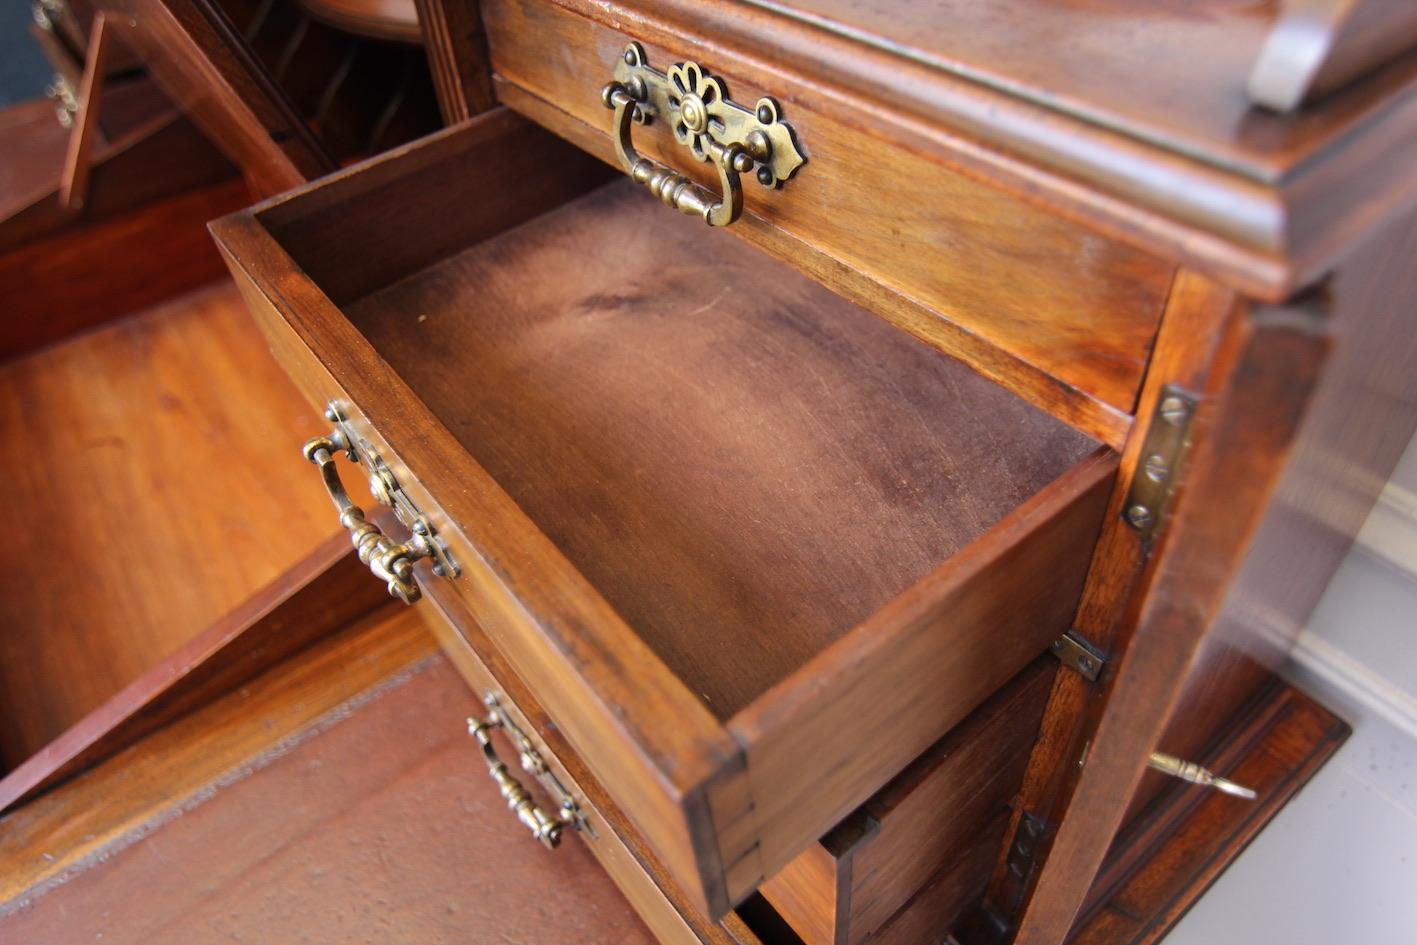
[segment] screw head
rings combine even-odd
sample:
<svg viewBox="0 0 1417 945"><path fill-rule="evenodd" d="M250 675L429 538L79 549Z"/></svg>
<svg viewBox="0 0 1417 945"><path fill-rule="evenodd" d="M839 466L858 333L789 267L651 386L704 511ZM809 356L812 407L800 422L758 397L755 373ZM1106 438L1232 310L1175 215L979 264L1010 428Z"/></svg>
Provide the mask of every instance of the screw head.
<svg viewBox="0 0 1417 945"><path fill-rule="evenodd" d="M1159 409L1161 417L1167 422L1174 426L1178 426L1185 421L1189 414L1189 407L1183 399L1174 394L1163 399Z"/></svg>
<svg viewBox="0 0 1417 945"><path fill-rule="evenodd" d="M1126 514L1127 521L1134 527L1139 529L1143 529L1149 526L1153 520L1153 515L1150 509L1142 505L1135 505L1127 509Z"/></svg>
<svg viewBox="0 0 1417 945"><path fill-rule="evenodd" d="M634 65L636 62L636 57L635 52L631 49L627 49L622 56L624 62L628 65Z"/></svg>
<svg viewBox="0 0 1417 945"><path fill-rule="evenodd" d="M1144 474L1151 480L1158 483L1165 481L1169 476L1170 470L1165 458L1158 454L1153 454L1147 457L1143 465Z"/></svg>
<svg viewBox="0 0 1417 945"><path fill-rule="evenodd" d="M1092 658L1083 654L1078 659L1079 668L1085 673L1091 673L1094 668L1094 664Z"/></svg>
<svg viewBox="0 0 1417 945"><path fill-rule="evenodd" d="M767 124L772 122L774 117L772 108L766 103L760 103L757 108L756 113L757 120L762 123Z"/></svg>

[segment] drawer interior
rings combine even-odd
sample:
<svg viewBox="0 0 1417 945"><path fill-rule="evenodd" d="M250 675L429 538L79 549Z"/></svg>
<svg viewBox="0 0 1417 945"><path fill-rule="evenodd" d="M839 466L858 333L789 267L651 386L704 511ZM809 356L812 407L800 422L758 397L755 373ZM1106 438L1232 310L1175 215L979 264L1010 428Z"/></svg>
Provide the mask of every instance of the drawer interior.
<svg viewBox="0 0 1417 945"><path fill-rule="evenodd" d="M395 371L680 678L725 720L980 535L1095 448L1095 442L742 242L666 208L631 182L621 179L345 303L344 313Z"/></svg>
<svg viewBox="0 0 1417 945"><path fill-rule="evenodd" d="M863 801L1039 654L1069 625L1101 519L1116 457L1087 436L728 232L674 213L588 156L510 112L498 111L219 223L213 229L278 354L316 404L338 398L448 539L464 575L451 582L419 570L429 595L457 595L687 890L712 917L723 913Z"/></svg>

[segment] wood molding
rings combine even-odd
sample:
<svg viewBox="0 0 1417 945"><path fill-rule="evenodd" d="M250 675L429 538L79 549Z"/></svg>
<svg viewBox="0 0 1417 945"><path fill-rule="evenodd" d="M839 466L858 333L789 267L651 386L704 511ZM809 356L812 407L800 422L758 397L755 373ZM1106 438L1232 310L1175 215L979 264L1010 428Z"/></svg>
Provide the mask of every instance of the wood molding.
<svg viewBox="0 0 1417 945"><path fill-rule="evenodd" d="M1417 45L1417 5L1407 0L1287 0L1256 62L1248 84L1249 96L1254 103L1282 112L1296 111Z"/></svg>

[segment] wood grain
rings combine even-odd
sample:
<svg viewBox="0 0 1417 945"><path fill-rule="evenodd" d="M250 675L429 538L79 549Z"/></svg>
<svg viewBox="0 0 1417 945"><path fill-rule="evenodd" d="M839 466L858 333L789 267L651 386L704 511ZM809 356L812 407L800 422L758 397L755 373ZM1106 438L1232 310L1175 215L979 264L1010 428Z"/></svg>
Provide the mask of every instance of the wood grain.
<svg viewBox="0 0 1417 945"><path fill-rule="evenodd" d="M1241 305L1233 292L1188 270L1181 270L1172 286L1150 369L1138 407L1140 417L1152 416L1165 385L1173 383L1192 391L1203 389L1218 347L1224 343ZM1074 629L1105 653L1120 654L1129 640L1123 620L1126 603L1142 573L1146 553L1135 531L1123 520L1125 498L1141 461L1148 423L1137 423L1120 458L1120 468L1074 621ZM1096 687L1076 673L1057 674L1039 740L1036 744L1007 836L1012 837L1024 811L1038 813L1045 822L1055 822L1057 805L1084 743L1088 740L1088 713L1096 708ZM991 912L1010 920L1037 876L1016 877L1007 866L1008 849L1001 847L985 904Z"/></svg>
<svg viewBox="0 0 1417 945"><path fill-rule="evenodd" d="M327 699L323 717L296 708L323 695L300 686L317 682L313 675L263 690L264 704L241 707L261 711L278 726L262 744L239 742L230 726L188 731L184 740L168 740L168 751L241 749L244 767L194 803L174 792L142 836L129 835L106 849L106 856L0 920L0 935L22 941L73 942L99 936L116 942L218 942L255 935L293 941L344 942L375 930L396 940L416 941L509 939L525 943L581 942L650 945L654 940L586 852L571 845L551 854L528 840L491 784L460 723L476 702L445 661L398 662L374 638L360 641L381 679L359 670L343 685L327 663L324 683L342 689L343 705ZM416 615L401 611L394 620L417 630ZM134 763L158 777L149 755ZM419 650L426 655L428 637L418 633Z"/></svg>
<svg viewBox="0 0 1417 945"><path fill-rule="evenodd" d="M747 753L758 845L744 856L743 882L755 885L774 873L822 832L821 822L835 823L860 804L1065 632L1081 591L1088 555L1096 541L1102 510L1115 473L1115 457L1101 449L1010 513L999 525L794 672L792 676L732 720L730 727Z"/></svg>
<svg viewBox="0 0 1417 945"><path fill-rule="evenodd" d="M439 263L344 309L354 326L670 668L721 719L728 719L809 658L957 552L1086 455L1091 441L734 240L672 213L626 180ZM714 290L706 272L730 274L731 283ZM601 248L584 266L586 246Z"/></svg>
<svg viewBox="0 0 1417 945"><path fill-rule="evenodd" d="M1402 215L1417 199L1417 185L1408 162L1417 128L1417 58L1403 57L1347 92L1297 116L1271 116L1251 109L1240 90L1249 65L1220 91L1228 100L1204 112L1205 121L1224 115L1213 136L1168 139L1151 121L1167 122L1170 104L1142 124L1125 122L1058 95L1065 86L1029 96L1028 87L1055 59L1051 52L1016 76L992 78L934 60L912 47L873 41L898 18L891 13L863 32L824 26L778 4L704 3L693 0L625 0L609 5L588 0L553 0L554 4L649 45L681 50L719 72L802 108L963 170L1123 241L1197 269L1270 301L1281 301L1334 267L1352 241ZM1249 19L1249 35L1258 42L1266 20L1229 3L1182 26L1172 5L1137 10L1111 3L1113 18L1099 19L1098 5L1025 2L1004 4L987 33L978 28L982 11L934 21L921 35L940 37L964 50L995 48L996 36L1058 19L1096 23L1087 35L1112 38L1100 60L1160 78L1164 76L1131 39L1132 30L1164 45L1188 35L1201 41L1211 29L1234 30ZM1237 33L1214 42L1220 70ZM598 49L601 75L621 46ZM1193 101L1189 93L1173 102L1183 114ZM929 22L930 13L913 13L904 19ZM1123 83L1119 95L1135 94Z"/></svg>
<svg viewBox="0 0 1417 945"><path fill-rule="evenodd" d="M918 301L955 324L1105 404L1127 411L1133 405L1171 270L1170 264L1100 237L1061 218L932 163L907 150L795 103L783 109L809 160L780 191L767 191L752 182L745 183L745 211L758 219L731 227L795 264L790 245L771 233L779 229L874 280L880 291ZM692 57L723 77L736 101L749 102L782 92L734 72L736 60L684 40L661 48L646 36L613 30L539 0L499 0L484 4L493 65L498 75L552 106L534 115L562 135L573 120L602 132L596 153L611 161L610 118L597 93L625 45L633 39L646 41L649 61L659 68ZM712 169L689 158L672 137L666 121L634 130L639 151L715 187ZM543 47L551 36L574 59L567 69L545 69ZM833 287L829 272L813 273Z"/></svg>
<svg viewBox="0 0 1417 945"><path fill-rule="evenodd" d="M375 609L392 604L383 585L370 577L367 566L359 561L343 529L305 557L94 710L0 780L0 811L81 773L159 729L236 688L310 644Z"/></svg>
<svg viewBox="0 0 1417 945"><path fill-rule="evenodd" d="M944 942L966 910L977 901L986 883L993 850L997 847L1007 822L1006 816L999 816L976 836L956 857L942 867L940 872L867 941L867 945L918 945L923 942Z"/></svg>
<svg viewBox="0 0 1417 945"><path fill-rule="evenodd" d="M0 255L0 299L4 300L7 318L0 336L0 361L16 358L113 320L165 302L208 285L224 275L220 257L202 228L207 220L247 205L252 197L242 181L228 178L224 183L195 189L94 223L61 228L44 239Z"/></svg>
<svg viewBox="0 0 1417 945"><path fill-rule="evenodd" d="M416 611L401 609L367 618L276 668L254 682L163 729L62 788L6 814L0 821L0 858L7 866L0 874L0 914L11 913L24 901L148 832L202 794L249 773L263 755L299 740L333 711L436 653L436 645ZM302 795L306 803L325 803L318 795ZM302 799L286 796L283 805Z"/></svg>
<svg viewBox="0 0 1417 945"><path fill-rule="evenodd" d="M415 44L423 42L414 0L300 0L300 8L318 19L346 32L375 39Z"/></svg>
<svg viewBox="0 0 1417 945"><path fill-rule="evenodd" d="M592 828L574 833L562 842L587 846L660 942L670 945L758 945L756 937L733 912L720 923L710 922L684 895L640 835L582 761L530 691L524 685L455 594L442 584L429 587L430 609L434 612L428 624L453 664L479 698L493 692L521 730L529 737L560 783L578 800Z"/></svg>
<svg viewBox="0 0 1417 945"><path fill-rule="evenodd" d="M1163 533L1142 577L1146 593L1134 596L1128 604L1127 621L1140 628L1121 657L1079 774L1039 881L1019 923L1018 943L1057 941L1058 929L1070 927L1154 748L1179 697L1183 680L1176 669L1190 665L1219 611L1231 579L1260 520L1292 445L1329 344L1318 318L1300 308L1260 312L1231 333L1202 396L1205 406L1193 434L1192 456L1171 524Z"/></svg>
<svg viewBox="0 0 1417 945"><path fill-rule="evenodd" d="M1118 846L1124 854L1103 873L1093 889L1098 900L1067 938L1070 945L1152 945L1160 940L1330 756L1341 746L1349 731L1342 721L1291 687L1276 685L1267 693L1259 709L1228 735L1208 765L1257 790L1260 798L1252 804L1184 785L1168 793Z"/></svg>
<svg viewBox="0 0 1417 945"><path fill-rule="evenodd" d="M812 847L763 885L762 894L810 945L857 945L871 936L938 873L979 842L979 835L1005 814L1021 783L1030 747L1036 736L1056 664L1052 657L1041 658L1014 679Z"/></svg>
<svg viewBox="0 0 1417 945"><path fill-rule="evenodd" d="M231 286L206 289L46 352L0 367L0 441L8 458L12 526L43 541L41 554L27 543L10 543L0 572L0 716L6 720L0 743L8 767L19 763L309 552L335 524L327 496L297 452L300 441L318 430L289 382L271 359Z"/></svg>
<svg viewBox="0 0 1417 945"><path fill-rule="evenodd" d="M1417 221L1407 220L1376 233L1328 283L1324 303L1336 341L1286 467L1210 635L1190 671L1181 698L1158 748L1181 757L1198 756L1211 748L1211 741L1267 682L1301 632L1417 428L1417 339L1401 327L1411 316L1417 274L1408 262L1417 248ZM1148 776L1131 807L1137 810L1163 783L1162 775Z"/></svg>
<svg viewBox="0 0 1417 945"><path fill-rule="evenodd" d="M479 0L468 0L462 3L446 3L439 0L415 0L422 28L430 69L444 122L450 126L496 106L496 98L492 85Z"/></svg>
<svg viewBox="0 0 1417 945"><path fill-rule="evenodd" d="M562 184L555 167L538 160L507 168L496 145L519 127L494 111L449 133L213 226L242 288L283 362L315 404L338 398L447 540L465 570L451 586L645 836L671 873L707 913L717 916L825 831L1047 646L1070 616L1115 462L1105 448L1079 461L958 554L823 651L733 722L732 733L548 538L308 275L320 243L309 241L297 266L264 223L302 219L305 201L317 209L352 194L383 194L389 233L415 232L427 204L395 199L402 164L419 174L425 149L442 149L452 135L462 139L462 169L498 196L459 221L470 232L524 221L519 193L542 194L548 183ZM982 649L966 645L934 675L912 672L949 640L982 639L988 633L994 655L984 668ZM869 737L901 703L912 706L911 730L890 746ZM763 775L755 787L744 777L742 744L762 751ZM352 244L345 229L327 237L345 254ZM820 703L828 691L852 693L827 710ZM529 242L503 241L511 261ZM758 853L755 822L772 827ZM416 331L418 311L408 310L401 321ZM790 742L792 751L775 752L772 740ZM403 254L394 272L416 262ZM695 394L690 384L670 397Z"/></svg>

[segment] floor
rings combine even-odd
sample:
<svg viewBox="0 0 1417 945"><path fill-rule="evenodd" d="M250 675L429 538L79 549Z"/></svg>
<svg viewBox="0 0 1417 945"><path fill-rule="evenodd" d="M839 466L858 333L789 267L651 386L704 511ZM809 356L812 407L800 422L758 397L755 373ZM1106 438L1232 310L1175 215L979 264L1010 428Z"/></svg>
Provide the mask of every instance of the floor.
<svg viewBox="0 0 1417 945"><path fill-rule="evenodd" d="M1411 945L1417 941L1417 448L1408 451L1353 550L1330 585L1302 637L1287 675L1349 721L1355 733L1337 754L1213 886L1165 940L1165 945L1329 945L1342 942L1366 945Z"/></svg>

